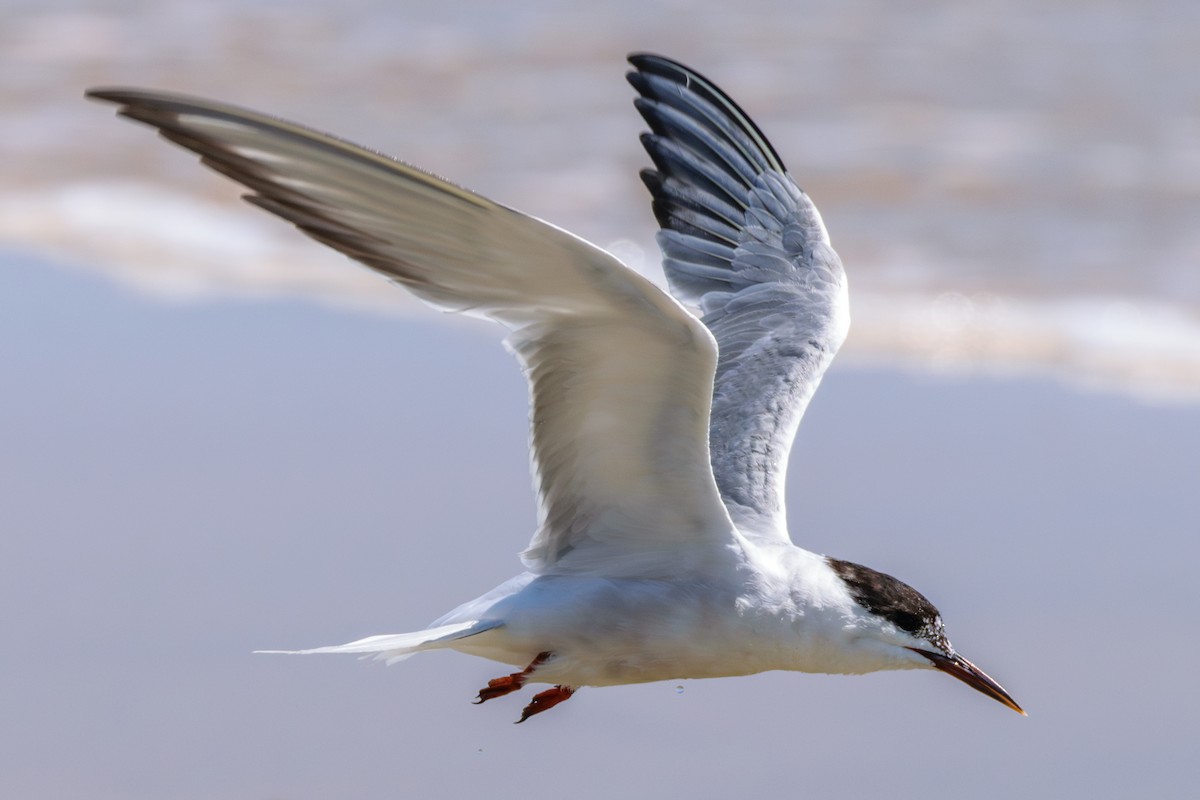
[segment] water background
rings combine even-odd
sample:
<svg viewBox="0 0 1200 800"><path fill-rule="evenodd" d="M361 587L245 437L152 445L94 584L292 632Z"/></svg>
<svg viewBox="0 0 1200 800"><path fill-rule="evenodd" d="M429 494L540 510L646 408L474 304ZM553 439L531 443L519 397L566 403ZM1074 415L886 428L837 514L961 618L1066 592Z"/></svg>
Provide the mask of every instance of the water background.
<svg viewBox="0 0 1200 800"><path fill-rule="evenodd" d="M114 84L172 89L231 101L309 124L402 158L615 249L641 270L658 274L653 221L636 171L648 163L635 138L643 128L622 77L625 53L645 48L688 62L726 88L758 121L803 187L816 199L851 276L854 328L845 357L946 369L1046 372L1147 397L1200 398L1200 6L1189 2L860 2L616 3L488 2L94 2L8 2L0 32L0 146L5 165L0 187L0 243L104 272L148 291L171 296L296 293L322 300L403 309L407 301L296 236L287 226L236 207L237 190L80 96L87 86Z"/></svg>
<svg viewBox="0 0 1200 800"><path fill-rule="evenodd" d="M0 9L0 797L46 800L323 800L342 797L483 798L744 797L1191 798L1200 783L1195 595L1200 424L1197 208L1200 204L1200 5L1190 2L519 2L7 2ZM237 200L237 188L197 167L192 157L80 96L91 85L163 87L228 100L308 123L406 159L586 236L655 274L654 224L636 171L646 164L621 59L638 48L682 58L723 85L756 118L820 208L851 276L853 331L804 419L787 478L792 537L805 547L874 566L912 583L941 608L955 646L1001 681L1031 713L1027 720L934 671L842 677L778 674L590 690L523 726L511 725L528 694L473 707L475 691L508 667L452 654L429 654L390 668L346 659L251 656L252 649L315 646L417 627L512 575L535 522L528 472L526 385L491 326L456 324Z"/></svg>

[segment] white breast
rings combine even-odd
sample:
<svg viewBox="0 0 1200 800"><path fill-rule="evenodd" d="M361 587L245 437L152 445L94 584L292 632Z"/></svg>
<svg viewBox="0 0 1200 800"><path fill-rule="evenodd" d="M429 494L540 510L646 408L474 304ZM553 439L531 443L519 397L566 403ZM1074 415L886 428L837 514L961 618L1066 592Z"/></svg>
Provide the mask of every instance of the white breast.
<svg viewBox="0 0 1200 800"><path fill-rule="evenodd" d="M780 552L764 554L764 564L747 563L731 581L697 578L690 580L607 579L588 576L543 576L520 582L518 589L484 609L469 609L475 615L504 619L503 627L457 642L454 649L523 667L542 651L555 655L538 668L531 680L575 686L603 686L677 679L734 676L779 669L813 672L863 672L874 668L849 659L842 644L852 632L851 602L841 583L820 558L791 547L801 558Z"/></svg>

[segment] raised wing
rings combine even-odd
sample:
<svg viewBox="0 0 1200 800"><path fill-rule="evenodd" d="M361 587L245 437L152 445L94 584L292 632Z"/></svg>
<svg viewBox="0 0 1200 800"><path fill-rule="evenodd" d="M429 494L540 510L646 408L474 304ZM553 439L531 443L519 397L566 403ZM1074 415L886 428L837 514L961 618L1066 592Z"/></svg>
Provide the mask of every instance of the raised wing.
<svg viewBox="0 0 1200 800"><path fill-rule="evenodd" d="M517 355L530 381L532 409L532 461L539 501L539 528L522 557L534 572L592 571L607 574L670 574L692 560L709 558L730 540L732 525L719 498L709 465L706 433L717 350L707 329L678 303L605 252L564 231L402 163L299 126L221 104L167 94L121 89L89 91L89 97L120 104L120 114L157 128L162 136L199 154L203 163L253 190L245 199L295 224L306 234L369 266L434 306L496 320L511 329L506 344Z"/></svg>
<svg viewBox="0 0 1200 800"><path fill-rule="evenodd" d="M699 308L718 343L719 354L710 427L711 458L718 487L731 517L745 534L768 540L788 538L784 494L787 459L800 419L824 372L843 341L849 325L845 275L816 208L791 178L777 154L749 117L714 84L681 64L654 55L634 55L628 79L641 96L634 102L653 131L641 139L656 168L641 173L652 194L666 274L674 296Z"/></svg>

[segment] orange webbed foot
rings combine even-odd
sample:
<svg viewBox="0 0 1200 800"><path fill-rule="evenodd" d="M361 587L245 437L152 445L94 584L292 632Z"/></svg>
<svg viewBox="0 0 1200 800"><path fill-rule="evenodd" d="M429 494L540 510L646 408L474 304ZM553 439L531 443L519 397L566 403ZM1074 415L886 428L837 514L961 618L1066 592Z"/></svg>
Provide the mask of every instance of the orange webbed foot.
<svg viewBox="0 0 1200 800"><path fill-rule="evenodd" d="M503 696L520 689L525 683L532 672L539 666L552 656L552 652L540 652L524 670L494 679L489 680L488 686L480 690L474 704L480 704L494 698Z"/></svg>
<svg viewBox="0 0 1200 800"><path fill-rule="evenodd" d="M575 692L574 688L562 685L557 685L552 688L536 694L523 711L520 719L516 721L516 724L522 723L532 716L543 712L570 698Z"/></svg>

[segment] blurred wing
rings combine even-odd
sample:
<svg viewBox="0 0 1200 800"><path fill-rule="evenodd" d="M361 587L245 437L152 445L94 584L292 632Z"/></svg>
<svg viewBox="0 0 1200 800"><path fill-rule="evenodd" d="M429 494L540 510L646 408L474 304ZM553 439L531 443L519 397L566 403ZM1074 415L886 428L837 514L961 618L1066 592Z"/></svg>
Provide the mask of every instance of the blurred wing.
<svg viewBox="0 0 1200 800"><path fill-rule="evenodd" d="M653 208L662 229L658 236L670 289L679 300L699 307L718 344L719 355L710 426L710 449L716 481L731 517L745 534L766 539L787 539L784 491L787 459L800 419L824 372L844 339L849 323L845 276L816 207L796 184L767 140L739 107L711 82L680 64L652 55L634 55L628 79L641 96L634 102L653 131L641 139L656 168L641 174L653 197Z"/></svg>
<svg viewBox="0 0 1200 800"><path fill-rule="evenodd" d="M685 562L689 552L704 558L730 539L732 527L713 482L707 451L707 427L717 351L708 330L678 303L605 252L568 233L412 167L308 129L229 106L174 95L119 89L89 91L91 97L120 104L120 114L156 127L162 136L199 154L203 163L253 190L245 199L291 222L308 235L371 267L432 305L495 320L512 330L506 342L521 362L531 385L533 467L539 499L539 527L523 557L533 571L593 571L619 574L669 572Z"/></svg>

